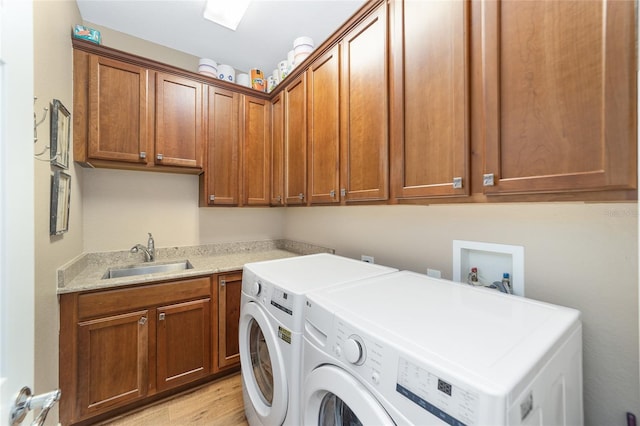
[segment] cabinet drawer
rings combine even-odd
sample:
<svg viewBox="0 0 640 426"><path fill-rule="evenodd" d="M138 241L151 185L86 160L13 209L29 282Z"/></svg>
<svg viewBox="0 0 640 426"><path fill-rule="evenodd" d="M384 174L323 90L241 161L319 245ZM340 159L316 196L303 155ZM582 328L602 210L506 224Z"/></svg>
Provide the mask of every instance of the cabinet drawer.
<svg viewBox="0 0 640 426"><path fill-rule="evenodd" d="M210 277L199 278L161 284L114 290L110 290L79 295L78 315L80 320L126 311L130 311L146 307L171 303L205 297L211 297Z"/></svg>

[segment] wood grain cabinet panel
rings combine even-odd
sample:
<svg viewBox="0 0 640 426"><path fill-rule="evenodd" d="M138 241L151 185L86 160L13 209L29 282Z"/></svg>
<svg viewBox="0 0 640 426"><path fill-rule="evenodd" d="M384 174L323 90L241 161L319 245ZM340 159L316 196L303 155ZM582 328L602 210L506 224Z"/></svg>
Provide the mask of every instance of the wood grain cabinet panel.
<svg viewBox="0 0 640 426"><path fill-rule="evenodd" d="M342 60L341 87L341 142L342 157L341 188L347 202L358 201L387 200L389 191L389 145L387 71L387 5L386 3L365 19L343 37L341 43Z"/></svg>
<svg viewBox="0 0 640 426"><path fill-rule="evenodd" d="M486 156L483 174L493 176L493 186L484 186L485 194L533 193L635 188L636 174L637 99L635 42L636 34L634 1L578 1L541 2L485 1L481 5L484 18L482 33L485 47L482 58L484 84L483 91Z"/></svg>
<svg viewBox="0 0 640 426"><path fill-rule="evenodd" d="M307 71L308 93L307 99L308 111L308 191L310 204L319 204L340 203L339 159L340 153L339 145L340 127L339 106L340 102L339 69L340 64L339 51L339 44L312 63Z"/></svg>
<svg viewBox="0 0 640 426"><path fill-rule="evenodd" d="M211 347L210 316L210 298L206 298L157 308L157 352L156 356L157 368L157 389L161 391L193 381L206 376L210 373Z"/></svg>
<svg viewBox="0 0 640 426"><path fill-rule="evenodd" d="M201 177L203 185L201 189L201 205L239 205L239 168L240 164L239 141L239 115L240 95L231 91L209 86L208 91L208 106L207 110L208 124L206 151L207 163L204 173Z"/></svg>
<svg viewBox="0 0 640 426"><path fill-rule="evenodd" d="M468 63L469 1L402 1L391 2L392 66L391 70L392 92L390 96L392 104L391 132L392 136L391 166L393 198L407 198L466 195L470 193L469 170L469 140L468 131L469 109L467 92L469 69Z"/></svg>
<svg viewBox="0 0 640 426"><path fill-rule="evenodd" d="M208 276L140 286L65 294L61 295L60 321L61 325L59 366L61 391L67 396L60 405L60 419L63 424L92 424L126 408L145 404L155 395L179 390L192 383L212 377L212 340L217 338L212 332L212 279Z"/></svg>
<svg viewBox="0 0 640 426"><path fill-rule="evenodd" d="M155 133L156 141L155 163L163 165L198 168L202 168L202 155L204 135L202 110L203 98L203 87L202 83L165 73L156 73L156 124Z"/></svg>
<svg viewBox="0 0 640 426"><path fill-rule="evenodd" d="M85 54L81 60L89 60L88 91L88 152L79 155L77 160L84 161L91 159L119 161L146 164L148 149L148 71L141 67L97 56ZM82 69L80 63L76 61L76 72L81 73ZM76 141L80 148L86 141Z"/></svg>
<svg viewBox="0 0 640 426"><path fill-rule="evenodd" d="M271 114L271 177L270 181L271 193L271 200L270 204L273 206L284 206L284 111L283 94L277 94L272 101Z"/></svg>
<svg viewBox="0 0 640 426"><path fill-rule="evenodd" d="M217 345L214 350L214 367L216 372L236 366L240 364L239 345L239 326L241 302L242 284L242 271L218 275L217 280L217 300L217 321L218 325L217 336Z"/></svg>
<svg viewBox="0 0 640 426"><path fill-rule="evenodd" d="M269 205L271 200L270 195L271 138L270 131L270 103L263 99L243 96L243 130L242 141L243 205Z"/></svg>
<svg viewBox="0 0 640 426"><path fill-rule="evenodd" d="M79 410L80 416L86 416L106 411L111 408L141 399L147 395L148 377L148 310L142 310L125 314L110 316L78 323L78 388Z"/></svg>
<svg viewBox="0 0 640 426"><path fill-rule="evenodd" d="M284 90L284 131L284 145L285 161L284 166L285 204L290 205L306 204L307 168L307 111L306 88L306 73L302 75L290 83Z"/></svg>

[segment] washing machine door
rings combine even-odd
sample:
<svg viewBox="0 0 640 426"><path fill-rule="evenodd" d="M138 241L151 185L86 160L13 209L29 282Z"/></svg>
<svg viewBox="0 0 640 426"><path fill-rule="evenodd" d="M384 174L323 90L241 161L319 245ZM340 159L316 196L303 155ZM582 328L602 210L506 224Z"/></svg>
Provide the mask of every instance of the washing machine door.
<svg viewBox="0 0 640 426"><path fill-rule="evenodd" d="M243 384L255 411L263 425L278 425L283 423L287 412L288 398L288 390L283 357L277 341L277 335L264 309L254 302L249 302L243 306L239 325L240 355Z"/></svg>
<svg viewBox="0 0 640 426"><path fill-rule="evenodd" d="M347 425L352 426L369 425L390 426L396 424L377 400L357 379L341 368L331 365L323 365L313 370L305 380L304 389L303 417L305 426L340 426Z"/></svg>

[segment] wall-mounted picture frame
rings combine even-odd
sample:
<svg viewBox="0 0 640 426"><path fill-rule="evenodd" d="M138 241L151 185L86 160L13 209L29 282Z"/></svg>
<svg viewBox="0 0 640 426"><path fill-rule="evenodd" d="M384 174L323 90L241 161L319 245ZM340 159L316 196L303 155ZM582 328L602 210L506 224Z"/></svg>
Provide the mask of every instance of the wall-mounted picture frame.
<svg viewBox="0 0 640 426"><path fill-rule="evenodd" d="M50 227L50 235L59 235L68 231L69 225L70 189L71 191L71 176L60 170L55 170L52 176L51 189Z"/></svg>
<svg viewBox="0 0 640 426"><path fill-rule="evenodd" d="M50 141L52 164L67 170L69 166L70 132L71 126L70 113L62 103L57 99L53 99L51 106L50 135Z"/></svg>

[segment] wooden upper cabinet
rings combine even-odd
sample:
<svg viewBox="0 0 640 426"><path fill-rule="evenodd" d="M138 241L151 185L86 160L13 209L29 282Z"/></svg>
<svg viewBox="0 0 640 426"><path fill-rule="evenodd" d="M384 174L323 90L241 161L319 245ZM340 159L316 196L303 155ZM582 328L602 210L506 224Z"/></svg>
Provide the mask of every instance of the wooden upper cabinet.
<svg viewBox="0 0 640 426"><path fill-rule="evenodd" d="M306 204L307 156L307 119L306 114L307 110L306 99L306 74L303 74L288 85L284 90L284 112L285 116L284 123L284 143L285 161L284 166L285 176L284 180L285 190L285 201L286 205Z"/></svg>
<svg viewBox="0 0 640 426"><path fill-rule="evenodd" d="M284 124L283 95L279 94L272 100L271 111L271 175L270 179L271 195L271 200L270 204L273 206L284 206L284 200Z"/></svg>
<svg viewBox="0 0 640 426"><path fill-rule="evenodd" d="M635 3L630 1L579 1L486 1L481 4L484 21L481 38L486 42L482 60L486 156L484 168L484 185L486 194L532 193L635 188L636 174L637 98L635 40Z"/></svg>
<svg viewBox="0 0 640 426"><path fill-rule="evenodd" d="M79 91L84 84L76 80L87 78L86 74L82 75L82 61L89 61L88 84L88 120L87 151L75 156L78 161L86 161L91 159L119 161L146 164L148 149L148 71L141 67L93 55L76 52L74 64L78 76L74 75ZM74 143L75 153L82 149L85 142L78 138ZM85 98L82 96L76 96L76 101ZM82 131L78 129L78 136L83 135ZM83 107L77 109L79 114Z"/></svg>
<svg viewBox="0 0 640 426"><path fill-rule="evenodd" d="M231 91L209 86L208 91L207 123L206 166L204 173L201 177L204 186L201 190L201 194L204 198L202 205L237 205L239 201L239 168L240 164L239 157L239 109L240 95Z"/></svg>
<svg viewBox="0 0 640 426"><path fill-rule="evenodd" d="M387 200L389 190L388 104L387 75L387 6L386 2L344 36L341 42L342 67L341 78L341 191L347 202L354 201Z"/></svg>
<svg viewBox="0 0 640 426"><path fill-rule="evenodd" d="M307 95L308 117L308 196L310 204L323 203L340 203L339 184L339 171L340 101L339 68L340 63L339 50L339 44L312 63L307 72L308 96Z"/></svg>
<svg viewBox="0 0 640 426"><path fill-rule="evenodd" d="M392 196L396 198L406 198L465 195L470 193L469 170L469 138L468 131L469 109L467 92L469 71L468 60L468 39L469 1L395 1L391 3L392 60L391 73L391 135L391 174Z"/></svg>
<svg viewBox="0 0 640 426"><path fill-rule="evenodd" d="M156 119L155 136L156 140L155 164L184 167L201 168L204 134L202 109L203 99L203 87L202 83L165 73L157 73L156 80Z"/></svg>
<svg viewBox="0 0 640 426"><path fill-rule="evenodd" d="M243 115L244 121L242 138L243 180L243 203L247 205L269 205L271 200L270 195L270 172L271 166L270 103L266 100L243 96Z"/></svg>

